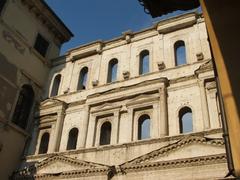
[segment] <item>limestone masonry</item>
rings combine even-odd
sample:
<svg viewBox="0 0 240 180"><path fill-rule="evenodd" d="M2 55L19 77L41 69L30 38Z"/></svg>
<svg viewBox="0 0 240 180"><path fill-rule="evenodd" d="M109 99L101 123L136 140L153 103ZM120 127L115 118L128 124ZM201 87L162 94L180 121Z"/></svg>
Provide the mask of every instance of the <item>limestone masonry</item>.
<svg viewBox="0 0 240 180"><path fill-rule="evenodd" d="M149 28L136 32L127 31L117 38L107 41L97 41L69 50L65 55L52 60L49 77L46 83L43 98L34 114L35 125L33 131L32 138L26 158L21 167L14 175L14 179L25 179L29 178L44 179L63 179L106 180L111 179L116 180L175 179L187 180L194 179L216 179L224 177L227 171L226 155L222 136L220 112L208 38L204 20L201 14L189 13L162 21Z"/></svg>

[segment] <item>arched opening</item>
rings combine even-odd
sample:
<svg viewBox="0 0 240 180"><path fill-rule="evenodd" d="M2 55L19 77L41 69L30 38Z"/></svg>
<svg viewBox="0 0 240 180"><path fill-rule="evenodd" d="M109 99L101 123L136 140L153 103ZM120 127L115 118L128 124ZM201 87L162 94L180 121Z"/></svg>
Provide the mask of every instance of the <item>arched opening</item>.
<svg viewBox="0 0 240 180"><path fill-rule="evenodd" d="M149 115L143 114L145 115L140 116L140 118L138 120L138 140L146 139L150 138L150 119Z"/></svg>
<svg viewBox="0 0 240 180"><path fill-rule="evenodd" d="M110 144L111 140L111 124L110 122L106 122L101 126L100 137L100 145L105 145Z"/></svg>
<svg viewBox="0 0 240 180"><path fill-rule="evenodd" d="M143 50L140 54L139 69L139 73L140 75L144 74L149 73L149 51L147 50Z"/></svg>
<svg viewBox="0 0 240 180"><path fill-rule="evenodd" d="M49 136L50 136L48 132L47 132L42 135L40 144L39 149L39 154L42 154L47 153L48 149L49 140Z"/></svg>
<svg viewBox="0 0 240 180"><path fill-rule="evenodd" d="M79 78L78 83L77 90L85 90L87 85L88 70L88 69L89 68L85 67L83 68L82 68L79 74Z"/></svg>
<svg viewBox="0 0 240 180"><path fill-rule="evenodd" d="M186 50L184 41L178 41L174 44L175 60L175 64L176 66L185 64L187 63L186 58Z"/></svg>
<svg viewBox="0 0 240 180"><path fill-rule="evenodd" d="M183 107L179 112L179 119L180 133L185 133L192 132L193 130L193 125L192 114L192 110L188 107Z"/></svg>
<svg viewBox="0 0 240 180"><path fill-rule="evenodd" d="M70 130L68 138L67 149L68 150L76 149L77 142L78 136L78 129L76 128L74 128Z"/></svg>
<svg viewBox="0 0 240 180"><path fill-rule="evenodd" d="M32 87L29 85L23 85L20 91L17 102L15 108L15 109L12 120L15 124L24 129L26 128L29 116L29 114L30 114L34 99L34 93Z"/></svg>
<svg viewBox="0 0 240 180"><path fill-rule="evenodd" d="M54 81L52 86L51 97L53 96L57 96L59 91L60 84L61 80L61 75L59 74L55 76Z"/></svg>
<svg viewBox="0 0 240 180"><path fill-rule="evenodd" d="M107 83L109 83L113 82L117 80L117 75L118 61L117 59L112 59L109 63L108 68L108 72Z"/></svg>

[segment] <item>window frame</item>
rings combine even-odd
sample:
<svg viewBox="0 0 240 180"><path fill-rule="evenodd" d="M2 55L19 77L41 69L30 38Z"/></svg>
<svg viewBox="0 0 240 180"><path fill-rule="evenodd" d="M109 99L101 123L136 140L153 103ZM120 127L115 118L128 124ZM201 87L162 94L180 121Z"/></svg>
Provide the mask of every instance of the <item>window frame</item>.
<svg viewBox="0 0 240 180"><path fill-rule="evenodd" d="M55 75L52 81L52 84L50 92L49 97L53 97L58 96L60 92L60 88L62 80L62 74L59 73ZM60 79L58 84L58 88L57 92L54 93L54 96L53 93L53 89L55 89L56 91L55 85L55 81L58 76L60 76Z"/></svg>
<svg viewBox="0 0 240 180"><path fill-rule="evenodd" d="M185 41L181 40L179 40L175 42L174 45L174 58L175 66L177 66L186 65L187 63L187 52L186 45ZM178 47L179 49L182 45L184 48L184 54L185 56L184 63L181 62L181 59L179 59L178 52L177 53Z"/></svg>
<svg viewBox="0 0 240 180"><path fill-rule="evenodd" d="M50 134L47 130L45 133L44 131L41 135L40 142L39 143L38 154L47 154L49 150L50 135ZM44 144L42 143L44 135L48 135L47 143ZM41 145L45 145L47 147L41 147ZM43 148L44 148L46 149L42 149ZM42 151L44 150L44 152Z"/></svg>
<svg viewBox="0 0 240 180"><path fill-rule="evenodd" d="M99 139L99 144L100 146L109 145L111 144L112 132L112 123L109 121L105 121L101 124L100 128ZM107 142L106 144L106 140L101 139L103 138L103 129L102 129L105 124L111 125L110 126L110 134L108 131L109 135L109 136L107 140ZM106 129L107 132L109 129ZM104 140L105 142L103 142Z"/></svg>
<svg viewBox="0 0 240 180"><path fill-rule="evenodd" d="M77 90L86 90L88 86L89 72L89 68L86 66L84 66L84 68L83 66L79 72L78 82L77 86ZM84 87L83 84L84 80L84 76L86 73L87 78L86 76L85 88L82 87ZM84 71L86 72L83 72Z"/></svg>
<svg viewBox="0 0 240 180"><path fill-rule="evenodd" d="M108 63L107 79L107 83L112 83L117 81L118 79L118 66L119 60L116 58L112 58ZM116 69L115 76L116 76L114 80L113 79L113 71L114 65L116 65Z"/></svg>
<svg viewBox="0 0 240 180"><path fill-rule="evenodd" d="M144 75L150 73L150 51L146 49L142 50L139 54L139 75ZM144 68L143 63L144 65L143 61L146 56L148 56L148 70L147 72L143 72Z"/></svg>
<svg viewBox="0 0 240 180"><path fill-rule="evenodd" d="M67 143L66 150L76 150L77 149L77 145L78 141L79 131L77 127L72 127L74 128L71 128L68 134L68 138ZM74 132L72 131L75 131L76 129L76 134L74 134L74 138L72 135L72 137L69 136L72 134L69 134ZM72 144L69 142L74 141ZM72 139L70 139L71 137ZM75 145L72 145L73 144Z"/></svg>
<svg viewBox="0 0 240 180"><path fill-rule="evenodd" d="M18 95L17 101L15 105L14 111L11 120L12 118L12 122L19 127L25 130L28 127L30 114L31 114L34 103L35 95L34 91L31 85L27 84L23 84L25 85L22 85L21 89Z"/></svg>
<svg viewBox="0 0 240 180"><path fill-rule="evenodd" d="M137 140L146 140L151 138L151 118L149 114L145 113L146 114L142 114L138 117L137 122ZM144 122L145 121L148 120L149 122L148 137L143 138L142 135L143 128L142 126Z"/></svg>
<svg viewBox="0 0 240 180"><path fill-rule="evenodd" d="M183 106L185 107L181 107L178 112L178 116L179 128L179 133L182 134L190 133L194 132L193 116L193 113L192 108L191 108L188 106ZM185 114L188 114L186 113L191 113L191 130L189 131L184 131L184 126L187 126L185 125L184 124L183 119L182 119Z"/></svg>
<svg viewBox="0 0 240 180"><path fill-rule="evenodd" d="M34 43L33 47L42 57L46 57L50 46L50 42L47 40L48 39L44 37L41 33L37 33ZM42 42L47 44L45 47L45 49L41 49L43 45L41 44L36 44L39 42L43 43Z"/></svg>

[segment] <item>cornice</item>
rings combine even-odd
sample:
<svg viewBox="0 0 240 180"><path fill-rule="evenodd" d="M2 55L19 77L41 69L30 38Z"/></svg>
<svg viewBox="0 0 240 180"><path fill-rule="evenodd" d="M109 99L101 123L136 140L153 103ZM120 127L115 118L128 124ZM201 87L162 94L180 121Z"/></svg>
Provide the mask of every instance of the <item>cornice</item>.
<svg viewBox="0 0 240 180"><path fill-rule="evenodd" d="M60 153L56 153L47 156L47 158L30 166L19 171L15 175L16 179L24 178L29 177L33 177L37 179L58 178L67 178L97 176L104 175L109 176L109 174L119 174L133 173L152 170L189 167L198 166L210 165L215 164L226 163L226 154L224 153L211 155L207 155L195 157L191 157L178 159L161 161L155 161L153 160L160 157L158 156L164 155L178 149L191 144L206 144L214 146L219 146L223 147L224 145L223 139L215 139L197 136L189 135L184 135L181 139L170 144L139 157L127 162L120 165L110 166L102 164L85 161L80 160L64 156ZM59 161L63 163L73 165L75 170L62 172L55 174L51 173L43 174L38 174L38 171L42 169L47 167L52 164Z"/></svg>
<svg viewBox="0 0 240 180"><path fill-rule="evenodd" d="M38 169L41 169L45 167L50 164L54 163L55 161L59 160L63 162L77 166L87 166L91 168L95 168L97 164L99 166L105 166L103 167L108 168L108 166L102 164L89 162L81 160L75 159L61 155L55 154L48 158L38 163L37 163L35 167Z"/></svg>
<svg viewBox="0 0 240 180"><path fill-rule="evenodd" d="M172 18L165 20L162 21L157 24L157 31L164 34L184 28L191 26L197 23L197 18L198 18L196 13L188 13L190 14L179 15L181 16L176 16Z"/></svg>
<svg viewBox="0 0 240 180"><path fill-rule="evenodd" d="M172 84L183 82L191 80L196 79L196 76L194 75L190 75L188 76L187 76L176 78L170 80L169 83Z"/></svg>
<svg viewBox="0 0 240 180"><path fill-rule="evenodd" d="M89 162L71 158L69 157L64 156L56 154L40 162L37 162L34 164L15 173L14 175L14 179L22 179L27 178L42 179L63 178L68 178L93 176L106 175L106 177L111 170L112 172L112 168L109 166L97 163ZM60 161L64 163L72 165L76 167L83 167L83 169L76 170L63 172L57 174L53 173L48 173L38 174L38 171L50 165L55 163L56 161Z"/></svg>
<svg viewBox="0 0 240 180"><path fill-rule="evenodd" d="M169 145L159 149L153 151L149 153L134 159L124 164L123 166L126 166L135 164L139 164L147 162L150 160L160 156L166 153L166 152L169 153L178 149L183 146L185 146L191 144L206 144L218 146L224 146L224 143L223 139L212 139L198 136L188 135L174 143L170 144Z"/></svg>
<svg viewBox="0 0 240 180"><path fill-rule="evenodd" d="M72 33L64 24L58 17L44 1L45 0L21 0L22 4L28 7L28 8L31 12L35 14L35 15L49 30L50 31L59 39L61 43L63 43L70 40L70 39L73 35Z"/></svg>
<svg viewBox="0 0 240 180"><path fill-rule="evenodd" d="M209 60L203 64L196 70L195 71L194 73L198 76L200 74L208 71L212 71L213 69L213 64L212 60Z"/></svg>
<svg viewBox="0 0 240 180"><path fill-rule="evenodd" d="M87 97L89 98L100 97L98 96L103 95L112 94L112 93L124 91L128 89L132 89L145 86L158 83L168 83L168 82L167 78L163 77L159 77L161 78L150 79L152 80L146 80L138 83L125 86L123 86L112 89L105 91L92 94Z"/></svg>
<svg viewBox="0 0 240 180"><path fill-rule="evenodd" d="M146 28L136 32L133 32L130 30L123 32L121 36L106 41L100 40L94 41L69 50L66 54L67 55L78 52L79 51L78 55L74 58L72 59L79 59L83 57L90 56L96 54L102 53L102 51L108 50L112 48L128 44L134 42L136 42L140 40L158 35L160 33L169 33L173 31L185 28L193 25L197 23L197 19L199 18L199 14L191 12L191 13L184 14L179 16L173 17L166 20L162 20L148 28ZM143 36L143 38L140 37ZM95 48L92 47L95 46Z"/></svg>
<svg viewBox="0 0 240 180"><path fill-rule="evenodd" d="M38 109L43 110L44 110L55 107L59 107L61 106L65 108L69 105L67 103L56 98L50 98L48 99L47 99L41 102L40 104L40 108ZM47 104L48 103L50 104Z"/></svg>
<svg viewBox="0 0 240 180"><path fill-rule="evenodd" d="M216 154L218 155L204 156L191 158L177 159L178 160L163 161L151 163L145 163L137 164L126 166L120 166L121 171L125 173L137 172L140 171L157 170L161 169L180 168L192 166L199 166L206 165L223 163L227 163L226 156L226 154Z"/></svg>

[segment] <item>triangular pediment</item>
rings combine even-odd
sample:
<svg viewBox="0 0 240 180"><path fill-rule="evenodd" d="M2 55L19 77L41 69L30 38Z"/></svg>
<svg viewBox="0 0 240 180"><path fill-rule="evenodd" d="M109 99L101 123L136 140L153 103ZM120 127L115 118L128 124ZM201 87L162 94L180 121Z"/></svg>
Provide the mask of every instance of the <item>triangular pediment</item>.
<svg viewBox="0 0 240 180"><path fill-rule="evenodd" d="M91 169L108 169L109 167L105 165L95 163L84 161L77 159L75 159L68 157L60 155L55 155L53 156L48 158L43 160L44 161L39 162L34 166L36 166L37 174L55 174L64 172L79 171L83 171Z"/></svg>
<svg viewBox="0 0 240 180"><path fill-rule="evenodd" d="M183 147L177 149L173 149L171 152L163 154L164 155L154 158L156 159L150 160L149 161L149 162L153 162L168 161L179 159L196 158L196 157L207 156L211 155L224 153L224 148L221 146L217 146L206 144L190 144Z"/></svg>
<svg viewBox="0 0 240 180"><path fill-rule="evenodd" d="M52 99L47 99L43 101L39 104L43 107L46 106L53 105L61 103L61 101L60 100Z"/></svg>
<svg viewBox="0 0 240 180"><path fill-rule="evenodd" d="M128 166L132 164L133 165L145 163L152 163L161 162L172 161L182 159L188 159L207 156L212 156L218 154L224 154L225 152L224 143L222 139L210 139L202 137L194 136L189 136L161 148L153 151L149 153L134 159L124 164L123 165L123 166L127 165Z"/></svg>
<svg viewBox="0 0 240 180"><path fill-rule="evenodd" d="M160 96L156 95L158 96L154 95L142 94L132 99L128 102L127 101L127 105L136 104L136 103L145 102L151 101L158 98Z"/></svg>
<svg viewBox="0 0 240 180"><path fill-rule="evenodd" d="M97 108L97 110L101 110L114 108L114 105L110 103L106 103L102 105Z"/></svg>

